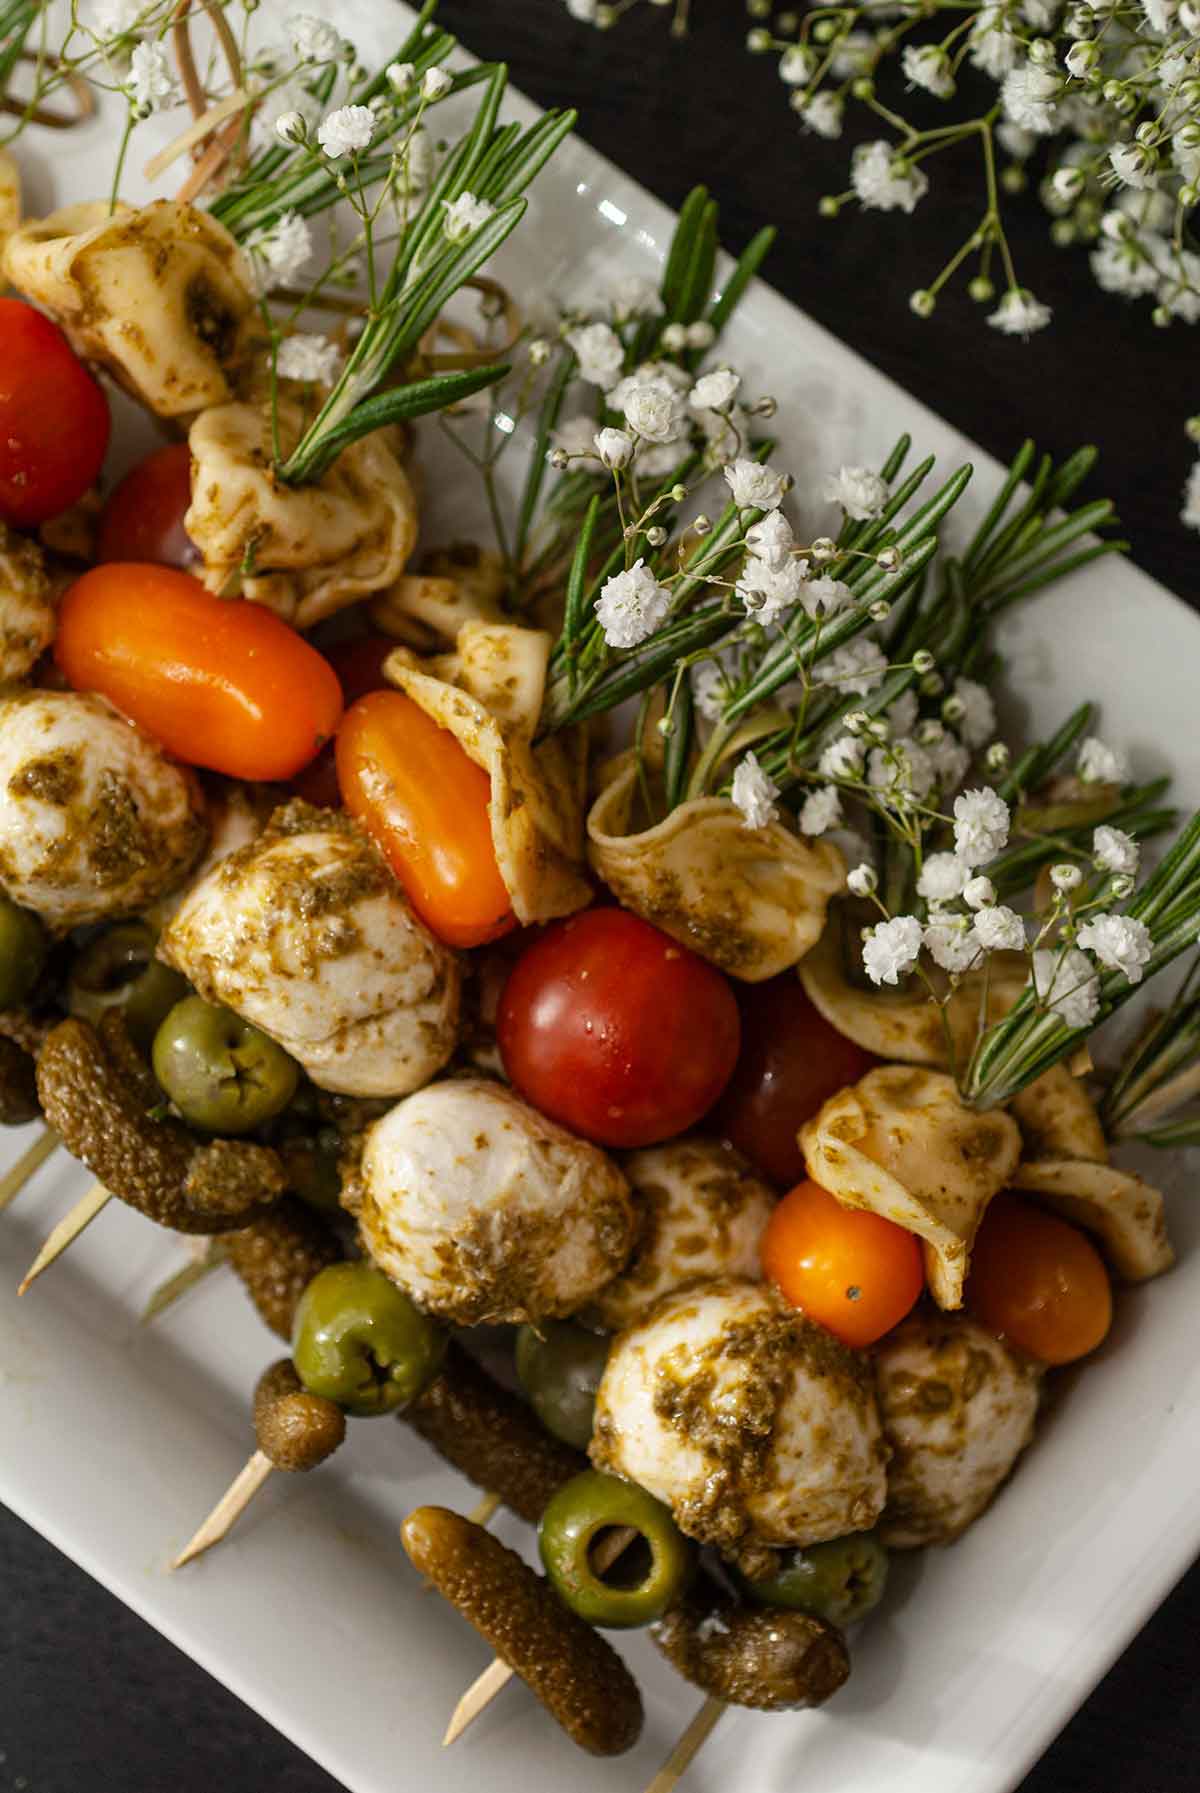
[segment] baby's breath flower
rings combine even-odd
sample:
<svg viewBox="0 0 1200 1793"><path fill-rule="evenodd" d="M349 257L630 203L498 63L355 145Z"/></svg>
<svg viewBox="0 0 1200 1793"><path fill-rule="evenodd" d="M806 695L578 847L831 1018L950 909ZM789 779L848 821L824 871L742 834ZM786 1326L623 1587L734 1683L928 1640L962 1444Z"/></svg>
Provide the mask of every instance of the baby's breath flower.
<svg viewBox="0 0 1200 1793"><path fill-rule="evenodd" d="M435 103L445 96L453 86L452 77L441 68L435 67L427 70L422 79L421 88L421 95L426 102Z"/></svg>
<svg viewBox="0 0 1200 1793"><path fill-rule="evenodd" d="M635 646L655 632L665 619L670 607L670 592L655 580L655 576L640 557L632 568L611 577L605 582L595 607L606 641L611 647L624 648Z"/></svg>
<svg viewBox="0 0 1200 1793"><path fill-rule="evenodd" d="M1051 883L1055 889L1064 894L1070 893L1081 886L1084 876L1077 866L1069 863L1052 865L1049 875Z"/></svg>
<svg viewBox="0 0 1200 1793"><path fill-rule="evenodd" d="M1019 44L1009 22L1006 8L998 4L989 4L981 7L969 35L969 58L973 65L998 81L1016 66L1019 56Z"/></svg>
<svg viewBox="0 0 1200 1793"><path fill-rule="evenodd" d="M866 696L881 683L887 672L888 662L878 644L866 637L859 637L836 649L812 668L811 677L815 683L836 685L841 691Z"/></svg>
<svg viewBox="0 0 1200 1793"><path fill-rule="evenodd" d="M842 818L841 805L838 790L831 785L816 790L808 796L799 813L798 821L801 832L809 836L818 836L837 826Z"/></svg>
<svg viewBox="0 0 1200 1793"><path fill-rule="evenodd" d="M286 144L301 144L307 139L309 125L301 111L297 109L291 109L279 114L274 121L274 130L277 137Z"/></svg>
<svg viewBox="0 0 1200 1793"><path fill-rule="evenodd" d="M691 667L691 683L694 703L697 711L704 720L714 722L719 719L729 694L727 675L723 666L716 660L705 660Z"/></svg>
<svg viewBox="0 0 1200 1793"><path fill-rule="evenodd" d="M1051 135L1056 128L1056 100L1060 96L1063 83L1058 75L1030 61L1013 68L1005 77L1001 89L1001 100L1006 115L1015 125L1036 135Z"/></svg>
<svg viewBox="0 0 1200 1793"><path fill-rule="evenodd" d="M1152 152L1140 144L1118 144L1110 149L1108 159L1114 175L1129 188L1144 189L1153 186L1157 179L1157 159Z"/></svg>
<svg viewBox="0 0 1200 1793"><path fill-rule="evenodd" d="M246 239L245 247L260 272L261 282L264 286L286 284L295 279L312 254L312 236L306 220L293 210L283 214L272 224L255 231Z"/></svg>
<svg viewBox="0 0 1200 1793"><path fill-rule="evenodd" d="M1153 940L1147 927L1136 918L1104 912L1091 918L1078 930L1077 945L1093 953L1104 967L1122 973L1132 985L1140 982L1153 951Z"/></svg>
<svg viewBox="0 0 1200 1793"><path fill-rule="evenodd" d="M1046 327L1051 320L1051 308L1038 301L1026 288L1010 288L1003 296L998 307L988 318L988 323L1003 334L1027 337L1032 333Z"/></svg>
<svg viewBox="0 0 1200 1793"><path fill-rule="evenodd" d="M333 160L366 150L370 145L374 134L375 118L370 108L358 104L340 108L329 114L321 124L317 133L318 141L328 157Z"/></svg>
<svg viewBox="0 0 1200 1793"><path fill-rule="evenodd" d="M953 975L964 973L978 959L981 949L979 940L970 918L963 916L940 915L930 921L924 929L923 944L939 967Z"/></svg>
<svg viewBox="0 0 1200 1793"><path fill-rule="evenodd" d="M95 0L94 13L89 26L95 37L104 42L126 35L136 27L142 13L149 6L149 0Z"/></svg>
<svg viewBox="0 0 1200 1793"><path fill-rule="evenodd" d="M963 901L974 911L996 904L996 890L991 880L983 875L977 875L968 879L962 890Z"/></svg>
<svg viewBox="0 0 1200 1793"><path fill-rule="evenodd" d="M847 874L847 887L851 894L860 897L868 897L877 889L878 877L873 867L864 861L855 867Z"/></svg>
<svg viewBox="0 0 1200 1793"><path fill-rule="evenodd" d="M788 85L797 86L806 86L817 68L817 59L815 53L805 45L792 45L784 52L779 65L779 73L782 80Z"/></svg>
<svg viewBox="0 0 1200 1793"><path fill-rule="evenodd" d="M415 77L415 66L410 62L394 62L385 69L386 77L391 88L398 93L403 93L410 87Z"/></svg>
<svg viewBox="0 0 1200 1793"><path fill-rule="evenodd" d="M694 350L704 350L711 346L715 339L716 334L714 326L708 321L703 319L694 321L686 327L686 346Z"/></svg>
<svg viewBox="0 0 1200 1793"><path fill-rule="evenodd" d="M893 146L882 139L856 147L851 164L851 181L861 205L866 208L887 211L899 209L909 214L928 190L929 182L922 170L898 157Z"/></svg>
<svg viewBox="0 0 1200 1793"><path fill-rule="evenodd" d="M1020 916L1009 907L997 903L978 908L974 924L975 934L981 946L987 951L1002 951L1017 952L1024 951L1026 944L1025 924Z"/></svg>
<svg viewBox="0 0 1200 1793"><path fill-rule="evenodd" d="M754 617L764 627L769 626L804 599L806 563L789 556L777 570L755 556L748 556L736 587L746 613Z"/></svg>
<svg viewBox="0 0 1200 1793"><path fill-rule="evenodd" d="M1130 767L1127 757L1121 752L1108 746L1097 737L1089 736L1081 744L1077 758L1076 768L1079 778L1086 783L1106 783L1120 785L1127 783L1130 777Z"/></svg>
<svg viewBox="0 0 1200 1793"><path fill-rule="evenodd" d="M953 699L961 708L954 723L962 739L969 747L978 748L994 733L996 722L995 708L990 694L985 686L967 677L959 677L953 689Z"/></svg>
<svg viewBox="0 0 1200 1793"><path fill-rule="evenodd" d="M624 350L619 338L609 325L598 322L579 327L567 333L566 341L577 357L580 377L589 384L608 388L619 375L624 364Z"/></svg>
<svg viewBox="0 0 1200 1793"><path fill-rule="evenodd" d="M614 318L620 323L639 318L651 318L661 314L663 307L658 289L652 281L636 274L621 275L613 284L608 297Z"/></svg>
<svg viewBox="0 0 1200 1793"><path fill-rule="evenodd" d="M1126 832L1108 825L1099 825L1093 834L1093 857L1098 868L1122 876L1136 877L1140 861L1140 850L1136 841Z"/></svg>
<svg viewBox="0 0 1200 1793"><path fill-rule="evenodd" d="M286 338L280 345L275 368L280 378L329 386L336 380L342 358L340 349L326 337L313 334L296 334Z"/></svg>
<svg viewBox="0 0 1200 1793"><path fill-rule="evenodd" d="M863 963L866 973L876 985L897 985L900 976L908 972L916 962L921 948L923 931L920 921L915 916L900 916L877 924L866 933L863 945Z"/></svg>
<svg viewBox="0 0 1200 1793"><path fill-rule="evenodd" d="M930 854L925 860L917 881L917 893L929 903L942 904L950 902L962 894L969 876L969 869L957 855L947 852Z"/></svg>
<svg viewBox="0 0 1200 1793"><path fill-rule="evenodd" d="M645 440L661 445L678 440L683 420L683 406L680 395L667 379L657 376L635 382L624 401L623 408L626 419L632 429Z"/></svg>
<svg viewBox="0 0 1200 1793"><path fill-rule="evenodd" d="M341 41L335 28L328 23L310 15L298 14L288 19L287 26L290 41L293 49L300 60L305 63L322 64L336 60L340 51Z"/></svg>
<svg viewBox="0 0 1200 1793"><path fill-rule="evenodd" d="M941 797L945 799L959 788L966 776L970 765L970 753L954 735L948 733L928 750L934 768Z"/></svg>
<svg viewBox="0 0 1200 1793"><path fill-rule="evenodd" d="M885 506L888 495L887 486L880 476L866 467L842 465L837 473L827 476L822 489L822 495L827 501L839 504L849 519L866 520L878 516Z"/></svg>
<svg viewBox="0 0 1200 1793"><path fill-rule="evenodd" d="M999 853L1007 844L1010 820L1008 806L989 786L962 793L956 798L954 806L955 851L970 868L985 864Z"/></svg>
<svg viewBox="0 0 1200 1793"><path fill-rule="evenodd" d="M1033 955L1033 986L1040 1004L1059 1016L1069 1028L1089 1027L1099 1012L1100 999L1099 982L1090 959L1081 951L1070 947L1064 951L1038 948Z"/></svg>
<svg viewBox="0 0 1200 1793"><path fill-rule="evenodd" d="M854 595L845 583L825 575L806 581L800 592L800 601L807 614L814 619L833 615L853 604Z"/></svg>
<svg viewBox="0 0 1200 1793"><path fill-rule="evenodd" d="M942 99L951 97L956 90L949 55L938 45L915 46L909 45L904 48L901 59L903 71L910 84Z"/></svg>
<svg viewBox="0 0 1200 1793"><path fill-rule="evenodd" d="M725 409L733 399L741 383L740 376L730 369L717 369L701 377L691 389L688 402L692 408L704 411L719 411Z"/></svg>
<svg viewBox="0 0 1200 1793"><path fill-rule="evenodd" d="M844 735L838 737L824 749L818 762L818 771L826 778L853 781L861 777L864 761L864 748L861 742L851 735Z"/></svg>
<svg viewBox="0 0 1200 1793"><path fill-rule="evenodd" d="M145 112L156 112L175 102L178 90L166 50L161 44L142 42L134 47L131 58L127 90L135 106Z"/></svg>
<svg viewBox="0 0 1200 1793"><path fill-rule="evenodd" d="M831 141L840 138L843 130L844 104L840 97L830 92L820 92L800 108L799 114L804 124L818 136Z"/></svg>
<svg viewBox="0 0 1200 1793"><path fill-rule="evenodd" d="M742 509L752 508L767 511L777 508L781 502L786 488L786 477L755 461L742 458L723 469L724 477L730 489L735 504Z"/></svg>
<svg viewBox="0 0 1200 1793"><path fill-rule="evenodd" d="M633 440L626 432L610 427L601 430L594 437L595 449L603 465L611 470L617 470L625 467L632 457L634 446Z"/></svg>
<svg viewBox="0 0 1200 1793"><path fill-rule="evenodd" d="M776 508L769 511L747 531L746 540L748 548L753 554L773 571L779 571L789 559L794 542L794 534L791 526L781 509Z"/></svg>
<svg viewBox="0 0 1200 1793"><path fill-rule="evenodd" d="M442 202L445 214L443 225L447 238L453 242L463 242L493 216L494 208L489 202L479 199L467 190L453 200Z"/></svg>
<svg viewBox="0 0 1200 1793"><path fill-rule="evenodd" d="M749 751L740 760L734 772L731 788L731 799L736 808L741 812L745 826L752 829L766 828L774 819L777 812L778 787L761 766L753 751Z"/></svg>

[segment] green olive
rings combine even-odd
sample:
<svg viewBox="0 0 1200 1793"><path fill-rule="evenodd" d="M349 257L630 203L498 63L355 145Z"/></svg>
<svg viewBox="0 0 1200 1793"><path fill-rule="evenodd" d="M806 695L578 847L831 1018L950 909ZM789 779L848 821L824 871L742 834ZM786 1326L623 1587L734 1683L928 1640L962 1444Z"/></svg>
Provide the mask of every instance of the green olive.
<svg viewBox="0 0 1200 1793"><path fill-rule="evenodd" d="M748 1597L758 1604L798 1609L842 1627L863 1619L881 1600L886 1586L889 1563L888 1554L873 1532L861 1532L799 1550L781 1553L781 1565L773 1575L755 1580L739 1579Z"/></svg>
<svg viewBox="0 0 1200 1793"><path fill-rule="evenodd" d="M70 1013L95 1025L109 1008L121 1009L131 1038L140 1050L149 1051L157 1031L170 1010L187 995L189 987L182 975L155 959L156 936L145 922L118 923L93 938L79 953L72 966L67 988L67 1005Z"/></svg>
<svg viewBox="0 0 1200 1793"><path fill-rule="evenodd" d="M441 1365L447 1340L441 1329L415 1306L409 1296L373 1265L359 1261L332 1265L318 1273L307 1286L297 1306L293 1332L293 1362L306 1390L335 1402L353 1415L369 1416L387 1413L407 1405L433 1380Z"/></svg>
<svg viewBox="0 0 1200 1793"><path fill-rule="evenodd" d="M553 1436L580 1449L586 1449L592 1435L595 1397L608 1355L609 1339L566 1321L552 1321L520 1327L516 1343L516 1368L521 1385L542 1424Z"/></svg>
<svg viewBox="0 0 1200 1793"><path fill-rule="evenodd" d="M42 971L48 951L45 933L37 917L13 903L7 896L0 894L0 1010L20 1006L30 994Z"/></svg>
<svg viewBox="0 0 1200 1793"><path fill-rule="evenodd" d="M554 1494L544 1510L539 1528L539 1547L548 1576L563 1601L580 1617L597 1627L622 1629L651 1624L677 1603L686 1589L695 1566L695 1550L676 1526L668 1508L636 1485L590 1469L570 1480ZM625 1527L638 1534L603 1568L606 1546L619 1541L614 1535Z"/></svg>
<svg viewBox="0 0 1200 1793"><path fill-rule="evenodd" d="M233 1135L248 1133L279 1114L293 1098L299 1078L299 1067L274 1041L229 1010L192 995L172 1007L153 1038L152 1062L156 1079L189 1125L208 1132Z"/></svg>

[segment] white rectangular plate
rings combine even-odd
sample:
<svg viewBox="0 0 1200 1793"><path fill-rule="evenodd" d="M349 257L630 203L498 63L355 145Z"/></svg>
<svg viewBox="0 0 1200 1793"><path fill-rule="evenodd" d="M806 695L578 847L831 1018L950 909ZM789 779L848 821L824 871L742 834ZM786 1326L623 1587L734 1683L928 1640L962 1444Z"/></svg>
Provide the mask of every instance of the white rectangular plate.
<svg viewBox="0 0 1200 1793"><path fill-rule="evenodd" d="M448 1753L438 1743L454 1700L487 1659L481 1641L446 1606L424 1595L397 1541L404 1512L429 1499L463 1507L475 1497L398 1422L355 1423L350 1444L316 1476L273 1479L229 1542L174 1577L166 1565L249 1454L248 1391L274 1350L233 1278L218 1273L149 1332L136 1325L145 1297L183 1258L179 1244L116 1203L19 1305L11 1292L42 1237L85 1187L84 1172L60 1154L0 1222L0 1498L358 1793L421 1787L431 1793L526 1793L531 1785L570 1785L579 1793L641 1789L700 1702L641 1638L627 1650L646 1697L648 1723L638 1751L613 1763L580 1756L518 1684ZM1200 1213L1177 1158L1153 1162L1181 1188L1170 1219L1182 1262L1164 1281L1123 1297L1112 1339L1058 1406L1008 1492L957 1547L897 1560L887 1607L856 1644L853 1679L826 1712L780 1717L728 1714L689 1775L689 1789L866 1793L1002 1793L1012 1789L1200 1548L1196 1486L1200 1455ZM1104 734L1132 750L1139 775L1171 767L1181 804L1200 799L1200 742L1193 709L1200 620L1129 564L1106 560L1015 615L1002 632L1019 698L1013 712L1031 729L1054 725L1084 696L1101 700ZM778 395L779 465L793 470L801 496L842 460L877 464L902 429L946 471L964 457L976 463L976 514L1000 477L995 464L764 285L751 291L723 345L752 391ZM534 191L530 212L497 269L520 297L598 293L618 272L656 273L672 228L670 213L578 141L563 148ZM107 181L114 130L112 115L77 133L21 145L32 210L94 195ZM335 18L368 55L385 55L408 27L408 8L375 0L306 0L305 10ZM467 477L434 440L435 536L462 535L477 513ZM33 1130L0 1138L5 1163L27 1144ZM528 1543L526 1528L500 1518L500 1535Z"/></svg>

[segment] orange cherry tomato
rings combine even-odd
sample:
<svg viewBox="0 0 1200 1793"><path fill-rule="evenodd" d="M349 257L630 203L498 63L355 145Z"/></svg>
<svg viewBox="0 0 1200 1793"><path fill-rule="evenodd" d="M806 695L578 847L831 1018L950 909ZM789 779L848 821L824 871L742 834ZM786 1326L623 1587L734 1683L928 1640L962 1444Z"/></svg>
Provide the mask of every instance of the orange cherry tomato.
<svg viewBox="0 0 1200 1793"><path fill-rule="evenodd" d="M336 729L344 707L337 677L327 661L284 621L258 604L215 597L190 575L163 566L115 563L96 567L77 580L63 598L54 652L57 663L72 688L101 693L179 759L241 779L268 781L289 779L313 758Z"/></svg>
<svg viewBox="0 0 1200 1793"><path fill-rule="evenodd" d="M366 695L348 709L336 739L336 768L345 806L373 838L406 891L413 908L434 934L452 946L471 948L502 936L516 925L508 894L496 863L489 816L490 781L454 738L405 695L392 689Z"/></svg>
<svg viewBox="0 0 1200 1793"><path fill-rule="evenodd" d="M925 1287L921 1246L916 1236L885 1218L865 1211L846 1208L821 1186L808 1179L791 1190L772 1213L760 1247L765 1278L775 1283L786 1299L849 1346L869 1346L900 1322L910 1310Z"/></svg>
<svg viewBox="0 0 1200 1793"><path fill-rule="evenodd" d="M965 1301L981 1323L1039 1362L1056 1365L1072 1362L1097 1348L1109 1331L1112 1317L1112 1289L1103 1261L1089 1239L1079 1229L1008 1191L990 1203L974 1243Z"/></svg>
<svg viewBox="0 0 1200 1793"><path fill-rule="evenodd" d="M344 703L347 707L371 691L390 688L383 673L384 664L396 647L396 640L382 635L371 634L338 643L322 651L339 680ZM335 741L328 741L314 761L293 781L293 789L298 796L317 807L336 809L341 807L342 799L336 771Z"/></svg>

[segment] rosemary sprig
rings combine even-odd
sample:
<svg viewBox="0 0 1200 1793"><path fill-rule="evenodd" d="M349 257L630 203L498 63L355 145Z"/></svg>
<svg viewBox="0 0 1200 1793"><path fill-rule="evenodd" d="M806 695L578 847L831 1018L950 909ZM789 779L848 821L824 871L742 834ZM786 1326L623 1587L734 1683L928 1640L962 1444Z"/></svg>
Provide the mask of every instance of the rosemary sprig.
<svg viewBox="0 0 1200 1793"><path fill-rule="evenodd" d="M388 383L415 353L421 338L462 286L510 235L527 207L522 194L574 125L574 113L548 113L527 130L499 124L498 115L508 79L504 65L492 65L484 70L481 95L473 125L446 158L427 194L400 230L391 267L362 332L329 396L278 473L285 483L300 484L317 479L346 444L384 423L434 410L503 378L509 367L498 365L431 381ZM446 206L467 193L490 208L490 214L460 241L445 231Z"/></svg>
<svg viewBox="0 0 1200 1793"><path fill-rule="evenodd" d="M1200 992L1196 988L1200 965L1198 958L1167 1011L1154 1021L1124 1058L1100 1105L1100 1116L1110 1137L1135 1136L1159 1144L1191 1143L1176 1135L1179 1126L1200 1138L1200 1122L1190 1121L1147 1128L1146 1122L1157 1121L1198 1092L1196 1078L1186 1078L1200 1066Z"/></svg>
<svg viewBox="0 0 1200 1793"><path fill-rule="evenodd" d="M982 1032L962 1086L963 1099L980 1110L1002 1105L1053 1065L1072 1054L1099 1025L1127 1001L1137 990L1121 972L1109 970L1098 973L1099 1008L1096 1018L1085 1026L1071 1027L1053 1007L1046 1007L1032 987L1027 987L1008 1015ZM1143 972L1147 980L1196 945L1200 922L1200 814L1193 817L1155 871L1128 904L1125 914L1142 922L1150 933L1152 952Z"/></svg>

